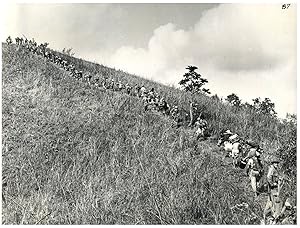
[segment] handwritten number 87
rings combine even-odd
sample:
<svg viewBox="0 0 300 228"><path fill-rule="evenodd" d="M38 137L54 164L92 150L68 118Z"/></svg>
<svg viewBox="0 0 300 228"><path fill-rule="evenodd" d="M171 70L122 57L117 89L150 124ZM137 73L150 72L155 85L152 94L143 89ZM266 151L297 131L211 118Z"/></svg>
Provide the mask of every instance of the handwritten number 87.
<svg viewBox="0 0 300 228"><path fill-rule="evenodd" d="M283 4L282 7L282 9L288 9L291 4Z"/></svg>

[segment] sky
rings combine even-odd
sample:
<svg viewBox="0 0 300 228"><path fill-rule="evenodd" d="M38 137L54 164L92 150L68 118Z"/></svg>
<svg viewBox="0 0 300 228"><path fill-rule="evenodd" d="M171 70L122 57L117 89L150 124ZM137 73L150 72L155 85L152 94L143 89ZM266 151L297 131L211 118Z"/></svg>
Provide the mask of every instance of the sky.
<svg viewBox="0 0 300 228"><path fill-rule="evenodd" d="M296 65L297 44L296 33L296 5L292 4L288 9L282 9L281 4L186 4L182 3L172 4L35 4L26 4L11 4L2 8L1 13L3 20L1 36L3 42L9 34L13 37L24 35L29 38L34 38L38 42L48 42L53 49L73 48L76 56L122 70L168 85L177 85L185 72L188 65L194 65L198 67L198 72L209 81L206 86L211 92L225 98L229 94L234 93L238 95L243 102L251 102L255 97L270 98L274 105L279 117L284 118L287 113L297 113L296 105L297 93L296 86L297 82Z"/></svg>

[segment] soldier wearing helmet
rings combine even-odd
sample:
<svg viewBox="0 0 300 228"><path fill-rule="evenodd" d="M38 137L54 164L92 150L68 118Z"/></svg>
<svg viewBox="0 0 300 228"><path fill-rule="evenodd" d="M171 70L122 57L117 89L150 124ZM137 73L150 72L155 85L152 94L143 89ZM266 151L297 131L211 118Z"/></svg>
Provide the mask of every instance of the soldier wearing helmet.
<svg viewBox="0 0 300 228"><path fill-rule="evenodd" d="M275 156L271 158L271 164L269 167L267 175L268 189L268 201L265 208L264 217L267 213L269 209L274 207L274 208L278 207L280 200L279 196L281 195L280 193L281 187L282 189L283 180L282 176L279 173L279 163L280 163L279 159ZM276 209L273 216L276 219L279 215L280 212L279 209Z"/></svg>
<svg viewBox="0 0 300 228"><path fill-rule="evenodd" d="M174 106L170 112L170 113L172 117L175 121L176 123L176 127L179 128L182 124L183 120L181 116L180 117L180 113L178 107L179 106Z"/></svg>
<svg viewBox="0 0 300 228"><path fill-rule="evenodd" d="M261 179L263 172L263 166L261 161L260 156L256 155L250 158L249 159L246 166L246 172L249 177L253 191L254 192L256 197L260 194L259 193L257 190L258 184L260 179Z"/></svg>
<svg viewBox="0 0 300 228"><path fill-rule="evenodd" d="M168 104L165 100L164 97L160 97L162 98L159 100L159 111L160 111L165 115L166 115L169 109L169 105Z"/></svg>
<svg viewBox="0 0 300 228"><path fill-rule="evenodd" d="M275 192L273 195L273 202L269 197L263 212L264 223L270 225L280 224L283 225L289 225L296 224L296 206L292 206L291 198L289 197L284 200L284 197L279 194L279 192Z"/></svg>
<svg viewBox="0 0 300 228"><path fill-rule="evenodd" d="M269 187L271 191L274 190L279 190L279 180L280 182L279 173L279 164L280 162L278 158L274 156L271 160L271 165L269 167L267 175L267 179Z"/></svg>

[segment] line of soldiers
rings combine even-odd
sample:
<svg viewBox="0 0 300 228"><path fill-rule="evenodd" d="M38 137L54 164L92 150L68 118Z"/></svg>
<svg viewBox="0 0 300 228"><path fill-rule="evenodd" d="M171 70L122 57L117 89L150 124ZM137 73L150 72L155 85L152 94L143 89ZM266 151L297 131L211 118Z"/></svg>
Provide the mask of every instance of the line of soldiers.
<svg viewBox="0 0 300 228"><path fill-rule="evenodd" d="M238 134L234 134L229 130L221 131L218 146L224 145L223 146L227 153L224 157L233 157L235 167L239 167L242 169L246 169L246 173L249 178L252 189L256 197L265 192L268 194L268 199L264 210L263 219L264 217L263 224L296 224L296 206L291 206L291 199L289 198L284 199L283 194L281 190L284 184L288 179L281 173L279 167L280 161L275 155L270 159L270 163L266 177L267 178L263 178L264 172L264 168L261 155L264 152L258 143L251 141L242 139ZM226 147L227 145L228 151L226 151Z"/></svg>
<svg viewBox="0 0 300 228"><path fill-rule="evenodd" d="M127 83L123 84L120 80L116 81L113 78L103 77L101 82L98 75L94 76L88 72L84 74L81 70L76 69L74 65L61 57L55 54L49 49L47 49L48 43L44 43L39 45L33 39L29 40L17 37L15 40L17 45L24 47L36 54L40 55L65 70L69 72L69 75L77 80L84 81L89 84L105 90L119 91L127 93L129 95L141 98L144 104L145 111L151 110L160 112L171 117L175 122L177 128L183 126L184 122L189 122L188 127L193 128L197 141L201 138L205 139L209 134L207 133L208 127L208 122L203 118L203 113L198 110L196 103L191 102L189 113L184 110L180 110L176 104L171 108L164 98L157 93L153 87L148 91L144 85L140 86L136 83L134 87ZM233 134L229 129L220 133L221 136L217 146L223 145L228 154L225 155L233 158L233 163L235 167L246 168L246 172L249 178L256 197L264 187L268 187L269 197L264 214L264 218L271 213L274 218L272 222L286 221L287 216L283 216L284 213L287 214L291 207L286 202L282 208L282 212L275 212L274 207L278 205L279 187L277 193L274 186L280 186L279 182L280 178L275 182L273 177L277 175L278 160L273 160L268 173L268 182L267 186L257 186L263 174L263 167L260 156L263 151L257 143L246 141L239 137L238 134ZM9 45L13 43L11 37L8 37L6 41Z"/></svg>
<svg viewBox="0 0 300 228"><path fill-rule="evenodd" d="M183 110L179 110L177 105L171 107L162 95L161 97L152 87L149 91L144 85L140 86L136 83L134 87L128 83L124 84L120 81L115 81L114 77L109 78L106 76L102 77L102 82L98 75L93 77L91 73L83 73L83 71L76 69L74 65L61 57L55 54L47 47L49 43L43 43L38 46L34 39L30 40L17 37L15 40L17 45L26 48L30 51L34 53L42 56L53 63L57 65L63 69L69 72L70 76L77 80L84 81L91 85L101 88L101 87L105 90L109 90L125 92L129 95L138 97L142 99L144 106L145 111L151 110L160 112L164 115L169 116L175 121L175 125L177 128L183 125L184 121L190 121L189 127L195 127L195 135L197 139L205 136L204 132L208 129L207 126L207 121L203 118L201 113L198 117L195 122L195 115L194 110L196 106L196 103L191 103L190 115ZM12 44L12 40L10 36L6 40L7 44Z"/></svg>

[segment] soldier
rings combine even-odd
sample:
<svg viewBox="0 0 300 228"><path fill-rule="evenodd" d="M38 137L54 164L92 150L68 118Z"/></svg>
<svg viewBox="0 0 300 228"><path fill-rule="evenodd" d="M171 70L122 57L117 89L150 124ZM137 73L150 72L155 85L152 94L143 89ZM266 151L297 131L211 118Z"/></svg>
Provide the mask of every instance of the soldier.
<svg viewBox="0 0 300 228"><path fill-rule="evenodd" d="M28 47L31 52L32 50L32 40L29 40L29 42Z"/></svg>
<svg viewBox="0 0 300 228"><path fill-rule="evenodd" d="M150 99L154 99L155 97L155 92L154 88L151 88L149 92L149 94L148 94Z"/></svg>
<svg viewBox="0 0 300 228"><path fill-rule="evenodd" d="M233 134L229 129L225 131L221 131L220 136L220 140L219 138L217 146L221 146L221 144L227 141L229 141L229 137L233 135Z"/></svg>
<svg viewBox="0 0 300 228"><path fill-rule="evenodd" d="M267 179L270 196L271 201L273 201L272 197L273 193L278 192L280 192L281 186L279 185L283 182L281 182L281 178L279 174L279 164L280 162L278 158L277 157L273 157L272 161L271 159L271 164L269 167L267 175Z"/></svg>
<svg viewBox="0 0 300 228"><path fill-rule="evenodd" d="M150 105L149 103L150 101L149 95L146 91L142 97L142 100L144 104L144 110L147 111Z"/></svg>
<svg viewBox="0 0 300 228"><path fill-rule="evenodd" d="M56 55L55 58L55 64L59 64L59 56Z"/></svg>
<svg viewBox="0 0 300 228"><path fill-rule="evenodd" d="M74 73L74 77L77 81L78 80L78 76L79 72L76 68L75 70Z"/></svg>
<svg viewBox="0 0 300 228"><path fill-rule="evenodd" d="M100 79L98 77L93 80L95 81L94 84L96 87L99 87L100 83L99 85L99 81Z"/></svg>
<svg viewBox="0 0 300 228"><path fill-rule="evenodd" d="M241 160L246 161L250 158L254 156L258 156L258 157L262 154L263 150L264 149L260 148L259 144L256 142L250 141L246 141L245 143L249 148L250 146L249 151L246 156Z"/></svg>
<svg viewBox="0 0 300 228"><path fill-rule="evenodd" d="M104 89L108 89L109 87L108 78L106 77L105 76L102 82L102 86Z"/></svg>
<svg viewBox="0 0 300 228"><path fill-rule="evenodd" d="M83 72L80 70L79 72L78 70L76 76L77 80L82 80Z"/></svg>
<svg viewBox="0 0 300 228"><path fill-rule="evenodd" d="M246 172L249 177L253 191L254 192L256 197L259 195L258 190L257 192L258 183L262 175L263 166L259 156L254 156L250 158L249 158L248 162L246 166Z"/></svg>
<svg viewBox="0 0 300 228"><path fill-rule="evenodd" d="M59 56L56 56L55 64L59 65L60 64L60 60L61 60Z"/></svg>
<svg viewBox="0 0 300 228"><path fill-rule="evenodd" d="M34 47L35 46L36 48L37 44L37 43L34 39L33 37L32 41L33 39L32 43Z"/></svg>
<svg viewBox="0 0 300 228"><path fill-rule="evenodd" d="M175 121L176 123L176 127L179 128L182 124L183 121L181 117L180 118L180 113L178 109L178 106L174 106L170 112L172 117Z"/></svg>
<svg viewBox="0 0 300 228"><path fill-rule="evenodd" d="M140 92L139 97L141 97L145 96L146 92L147 92L145 87L144 86L143 84L139 91Z"/></svg>
<svg viewBox="0 0 300 228"><path fill-rule="evenodd" d="M58 65L62 66L62 58L60 57L58 57Z"/></svg>
<svg viewBox="0 0 300 228"><path fill-rule="evenodd" d="M281 190L283 186L284 182L284 178L283 177L279 172L279 163L280 163L279 159L275 156L271 159L271 164L269 167L267 175L268 189L268 200L265 207L264 212L264 220L266 220L266 218L269 214L269 223L272 224L280 224L278 223L287 224L293 224L293 221L290 221L293 213L292 212L292 208L289 197L283 205L283 201L284 202L281 196L282 195Z"/></svg>
<svg viewBox="0 0 300 228"><path fill-rule="evenodd" d="M158 111L159 111L159 108L160 98L158 94L157 93L153 101L154 107L155 110Z"/></svg>
<svg viewBox="0 0 300 228"><path fill-rule="evenodd" d="M21 38L17 37L15 39L17 45L20 45L20 39Z"/></svg>
<svg viewBox="0 0 300 228"><path fill-rule="evenodd" d="M240 161L239 160L240 153L242 149L242 144L241 146L242 141L239 136L238 134L235 134L229 137L229 141L232 145L232 149L230 154L229 154L233 159L233 166L236 167L238 166ZM246 162L244 162L244 165L246 165Z"/></svg>
<svg viewBox="0 0 300 228"><path fill-rule="evenodd" d="M49 59L49 52L46 52L45 54L45 58L48 59Z"/></svg>
<svg viewBox="0 0 300 228"><path fill-rule="evenodd" d="M148 105L149 107L150 105L151 109L155 109L156 105L156 94L154 88L151 88L149 92L147 92L149 93L145 92L147 97Z"/></svg>
<svg viewBox="0 0 300 228"><path fill-rule="evenodd" d="M68 71L68 61L67 60L63 60L63 66L64 70Z"/></svg>
<svg viewBox="0 0 300 228"><path fill-rule="evenodd" d="M86 74L86 79L89 85L91 82L92 76L89 72L87 76Z"/></svg>
<svg viewBox="0 0 300 228"><path fill-rule="evenodd" d="M115 82L113 78L112 78L109 83L108 89L110 89L114 90L115 88Z"/></svg>
<svg viewBox="0 0 300 228"><path fill-rule="evenodd" d="M277 220L277 224L278 223L282 225L289 225L296 224L296 206L292 206L290 198L286 198L288 199L286 200L280 214L276 220L275 221Z"/></svg>
<svg viewBox="0 0 300 228"><path fill-rule="evenodd" d="M37 44L34 40L33 38L32 49L33 53L36 53L37 49Z"/></svg>
<svg viewBox="0 0 300 228"><path fill-rule="evenodd" d="M234 135L233 134L229 129L227 130L223 133L223 135L224 141L228 141L230 136Z"/></svg>
<svg viewBox="0 0 300 228"><path fill-rule="evenodd" d="M158 106L159 110L160 111L164 114L162 115L166 115L167 114L170 107L169 106L163 97L162 97L159 102L159 108Z"/></svg>
<svg viewBox="0 0 300 228"><path fill-rule="evenodd" d="M139 96L140 92L140 88L141 89L137 84L134 86L134 96Z"/></svg>
<svg viewBox="0 0 300 228"><path fill-rule="evenodd" d="M28 48L28 39L26 37L24 43L25 48Z"/></svg>
<svg viewBox="0 0 300 228"><path fill-rule="evenodd" d="M123 85L120 80L119 82L118 80L117 85L117 89L116 87L117 91L122 91L123 87Z"/></svg>
<svg viewBox="0 0 300 228"><path fill-rule="evenodd" d="M178 114L178 106L175 106L171 109L170 114L171 112L171 117L174 119L176 119Z"/></svg>
<svg viewBox="0 0 300 228"><path fill-rule="evenodd" d="M8 45L12 44L12 40L10 36L8 36L7 40L6 38L6 42Z"/></svg>
<svg viewBox="0 0 300 228"><path fill-rule="evenodd" d="M19 44L22 45L23 45L23 41L24 41L22 37L19 39Z"/></svg>
<svg viewBox="0 0 300 228"><path fill-rule="evenodd" d="M264 223L264 224L271 225L280 225L278 224L285 225L291 225L296 224L296 207L292 207L291 200L292 199L288 198L284 201L280 196L278 192L275 192L273 196L274 200L272 202L269 197L263 213Z"/></svg>
<svg viewBox="0 0 300 228"><path fill-rule="evenodd" d="M43 44L43 46L42 50L44 55L45 55L45 50L46 52L47 46L50 44L46 42Z"/></svg>
<svg viewBox="0 0 300 228"><path fill-rule="evenodd" d="M205 131L206 129L207 131L207 121L202 118L202 114L201 112L195 123L196 129L197 129L196 132L197 140L201 137L205 137L204 133Z"/></svg>
<svg viewBox="0 0 300 228"><path fill-rule="evenodd" d="M70 73L70 76L75 77L75 68L71 63L69 66L70 71L69 75Z"/></svg>
<svg viewBox="0 0 300 228"><path fill-rule="evenodd" d="M132 90L132 87L127 83L126 82L125 87L126 91L128 95L130 95Z"/></svg>

